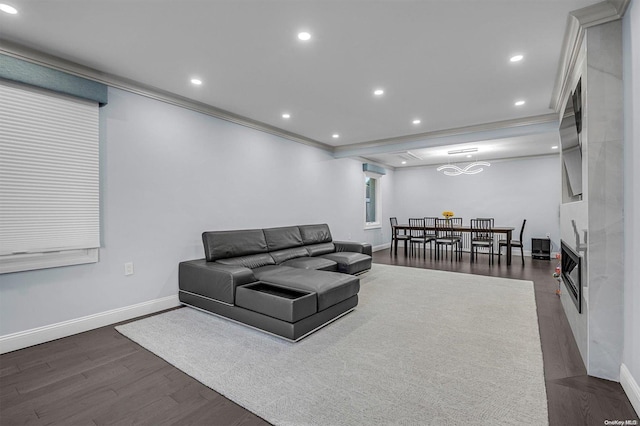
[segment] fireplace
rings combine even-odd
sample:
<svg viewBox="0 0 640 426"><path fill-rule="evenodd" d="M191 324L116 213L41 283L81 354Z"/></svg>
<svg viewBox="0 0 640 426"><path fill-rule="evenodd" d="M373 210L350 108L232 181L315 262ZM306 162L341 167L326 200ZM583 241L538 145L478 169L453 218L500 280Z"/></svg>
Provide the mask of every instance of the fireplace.
<svg viewBox="0 0 640 426"><path fill-rule="evenodd" d="M561 271L562 279L568 291L569 295L575 304L578 311L580 314L582 311L582 285L581 280L582 276L581 269L581 256L563 241L561 241Z"/></svg>

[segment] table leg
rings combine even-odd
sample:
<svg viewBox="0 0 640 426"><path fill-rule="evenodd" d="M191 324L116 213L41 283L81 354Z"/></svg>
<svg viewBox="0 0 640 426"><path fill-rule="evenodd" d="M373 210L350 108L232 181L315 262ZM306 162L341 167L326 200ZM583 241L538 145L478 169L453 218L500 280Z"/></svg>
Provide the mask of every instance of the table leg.
<svg viewBox="0 0 640 426"><path fill-rule="evenodd" d="M393 252L395 249L395 254L397 257L398 243L398 239L396 238L394 238L394 247L392 249Z"/></svg>
<svg viewBox="0 0 640 426"><path fill-rule="evenodd" d="M506 251L507 249L506 257L507 265L511 265L512 257L512 249L511 244L512 236L512 232L510 229L507 233L507 240Z"/></svg>

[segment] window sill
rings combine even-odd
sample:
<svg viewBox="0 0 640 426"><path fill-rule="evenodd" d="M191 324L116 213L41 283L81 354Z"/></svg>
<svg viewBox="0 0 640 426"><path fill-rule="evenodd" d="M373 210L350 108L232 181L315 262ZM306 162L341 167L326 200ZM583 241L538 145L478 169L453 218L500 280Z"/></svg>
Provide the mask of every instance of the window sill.
<svg viewBox="0 0 640 426"><path fill-rule="evenodd" d="M368 223L364 225L364 230L379 229L383 228L382 227L380 223Z"/></svg>
<svg viewBox="0 0 640 426"><path fill-rule="evenodd" d="M25 271L50 268L64 266L92 263L98 262L99 258L99 248L85 249L45 253L35 253L0 256L0 274Z"/></svg>

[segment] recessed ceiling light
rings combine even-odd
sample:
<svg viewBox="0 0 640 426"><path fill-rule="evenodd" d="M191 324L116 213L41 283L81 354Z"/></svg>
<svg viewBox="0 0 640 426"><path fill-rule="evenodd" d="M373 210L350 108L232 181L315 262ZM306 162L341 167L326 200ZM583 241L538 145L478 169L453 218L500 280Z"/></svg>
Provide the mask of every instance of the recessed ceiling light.
<svg viewBox="0 0 640 426"><path fill-rule="evenodd" d="M511 62L518 62L522 60L523 59L523 55L519 54L518 55L512 56L510 59Z"/></svg>
<svg viewBox="0 0 640 426"><path fill-rule="evenodd" d="M336 133L337 134L333 134L332 137L335 138L339 138L340 135Z"/></svg>
<svg viewBox="0 0 640 426"><path fill-rule="evenodd" d="M473 155L469 154L465 156L468 158L471 158L472 156Z"/></svg>
<svg viewBox="0 0 640 426"><path fill-rule="evenodd" d="M193 78L190 80L192 84L197 85L201 85L202 83L201 79Z"/></svg>
<svg viewBox="0 0 640 426"><path fill-rule="evenodd" d="M419 119L415 119L414 121L413 119L413 124L420 124L421 122L421 120Z"/></svg>
<svg viewBox="0 0 640 426"><path fill-rule="evenodd" d="M558 149L558 146L556 145L554 146L552 146L551 149L555 149L553 150Z"/></svg>
<svg viewBox="0 0 640 426"><path fill-rule="evenodd" d="M408 161L402 161L401 164L403 164L403 165L408 163L406 162Z"/></svg>
<svg viewBox="0 0 640 426"><path fill-rule="evenodd" d="M521 106L525 104L525 101L524 100L521 100L517 101L513 104L516 106Z"/></svg>
<svg viewBox="0 0 640 426"><path fill-rule="evenodd" d="M307 32L301 32L299 33L298 34L298 39L303 41L307 41L310 40L311 36L311 34Z"/></svg>
<svg viewBox="0 0 640 426"><path fill-rule="evenodd" d="M17 14L18 12L16 8L7 4L0 4L0 10L8 14Z"/></svg>
<svg viewBox="0 0 640 426"><path fill-rule="evenodd" d="M287 119L288 119L292 116L288 113L283 113L282 116L282 118Z"/></svg>
<svg viewBox="0 0 640 426"><path fill-rule="evenodd" d="M379 96L383 95L384 94L384 90L382 89L377 89L373 91L374 95Z"/></svg>

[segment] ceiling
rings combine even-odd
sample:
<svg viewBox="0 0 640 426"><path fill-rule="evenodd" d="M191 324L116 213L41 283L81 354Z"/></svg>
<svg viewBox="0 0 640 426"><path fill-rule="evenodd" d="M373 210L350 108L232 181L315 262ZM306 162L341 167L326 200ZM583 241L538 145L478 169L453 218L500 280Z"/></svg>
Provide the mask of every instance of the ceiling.
<svg viewBox="0 0 640 426"><path fill-rule="evenodd" d="M395 140L426 140L422 146L414 144L410 151L423 158L442 160L428 135L499 122L514 123L553 113L549 106L559 64L568 13L599 2L591 0L425 0L421 1L323 0L184 0L180 1L162 0L0 0L17 8L16 16L0 12L0 41L38 51L114 76L199 102L337 150L377 145L375 150L356 150L352 153L395 167L403 167L396 152L407 152ZM541 137L503 134L496 141L480 132L474 140L465 140L463 146L501 145L501 149L484 150L487 159L550 153L549 131ZM311 33L311 39L303 42L296 37L301 30ZM520 62L509 62L516 53L525 56ZM378 87L385 91L380 97L372 94ZM191 78L203 80L199 87L190 82ZM521 106L513 105L518 99L526 102Z"/></svg>

